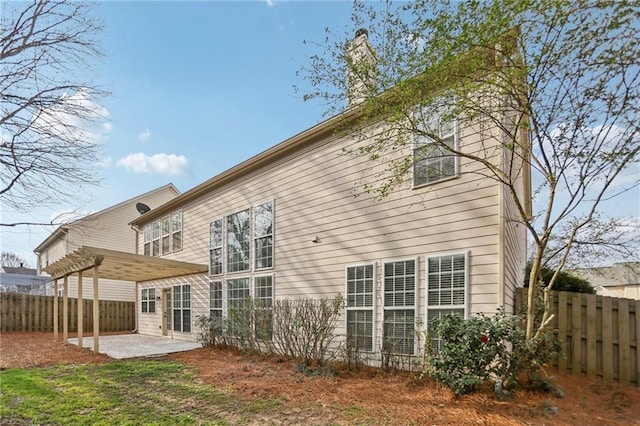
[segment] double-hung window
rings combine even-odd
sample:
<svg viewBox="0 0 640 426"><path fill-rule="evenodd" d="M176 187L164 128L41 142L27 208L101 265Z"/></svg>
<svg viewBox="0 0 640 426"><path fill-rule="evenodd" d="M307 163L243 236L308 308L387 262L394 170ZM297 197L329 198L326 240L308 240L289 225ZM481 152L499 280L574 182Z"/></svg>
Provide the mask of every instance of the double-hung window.
<svg viewBox="0 0 640 426"><path fill-rule="evenodd" d="M457 126L457 120L449 115L442 106L430 105L421 109L414 115L417 131L414 138L413 155L413 183L415 187L440 181L456 176L458 172L458 157L451 151L457 149L458 145ZM433 134L433 138L427 136Z"/></svg>
<svg viewBox="0 0 640 426"><path fill-rule="evenodd" d="M248 271L250 267L250 208L231 215L226 217L227 241L227 272L231 273L235 272Z"/></svg>
<svg viewBox="0 0 640 426"><path fill-rule="evenodd" d="M173 330L181 332L191 332L191 292L190 285L178 285L173 287Z"/></svg>
<svg viewBox="0 0 640 426"><path fill-rule="evenodd" d="M210 283L210 318L223 318L223 281L214 281Z"/></svg>
<svg viewBox="0 0 640 426"><path fill-rule="evenodd" d="M155 313L155 302L156 298L155 293L155 288L146 288L141 290L141 309L142 313Z"/></svg>
<svg viewBox="0 0 640 426"><path fill-rule="evenodd" d="M416 305L417 259L385 262L383 266L384 307L383 338L383 352L414 355L415 351L415 325Z"/></svg>
<svg viewBox="0 0 640 426"><path fill-rule="evenodd" d="M210 223L210 275L219 275L223 273L223 255L222 251L223 247L223 219L217 219Z"/></svg>
<svg viewBox="0 0 640 426"><path fill-rule="evenodd" d="M261 269L273 267L273 202L267 202L254 207L254 225L255 269Z"/></svg>
<svg viewBox="0 0 640 426"><path fill-rule="evenodd" d="M427 257L427 320L432 338L432 348L437 350L441 347L439 337L433 334L432 325L433 320L451 314L466 318L468 267L468 253L459 253L457 254Z"/></svg>
<svg viewBox="0 0 640 426"><path fill-rule="evenodd" d="M374 333L374 305L375 297L374 293L375 287L375 264L367 264L369 265L349 266L346 270L346 317L347 325L346 330L348 347L352 350L369 352L373 351Z"/></svg>

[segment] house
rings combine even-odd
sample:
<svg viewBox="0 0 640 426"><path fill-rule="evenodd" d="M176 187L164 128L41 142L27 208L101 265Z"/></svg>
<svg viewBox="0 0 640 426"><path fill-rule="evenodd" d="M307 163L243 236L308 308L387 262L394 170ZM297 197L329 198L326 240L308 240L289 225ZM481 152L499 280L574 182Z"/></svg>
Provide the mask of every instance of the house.
<svg viewBox="0 0 640 426"><path fill-rule="evenodd" d="M134 233L128 223L141 214L137 207L140 202L142 210L159 206L177 196L179 192L172 183L161 187L122 202L59 227L34 249L37 256L38 270L43 272L46 267L82 246L98 245L103 248L132 253L136 252ZM103 280L100 285L99 300L135 301L135 285L121 280ZM78 296L78 276L70 276L68 280L68 297L74 298ZM90 281L83 281L83 298L93 299L93 288ZM62 297L63 285L58 287L58 295ZM50 285L47 294L52 294L52 289Z"/></svg>
<svg viewBox="0 0 640 426"><path fill-rule="evenodd" d="M95 247L83 247L45 268L57 279L90 267L102 279L125 274L138 285L137 332L193 341L196 337L195 321L198 316L223 316L249 296L260 300L265 307L283 298L332 298L341 293L347 302L336 332L344 339L357 339L359 349L380 355L383 340L394 339L394 352L411 355L420 353L415 332L416 325L452 312L467 317L479 313L495 313L499 307L514 313L514 291L522 282L526 256L526 228L521 224L506 187L494 180L472 173L481 166L462 157L415 157L412 179L380 201L370 194L358 192L358 183L372 178L371 167L365 158L344 154L344 148L352 148L365 141L356 136L335 132L336 126L357 120L361 111L355 103L351 108L292 137L210 179L131 221L136 233L137 255L127 257ZM479 130L472 125L452 120L442 124L443 137L462 150L476 150L482 142ZM521 173L514 177L516 191L524 199L530 198L528 166L513 164ZM505 153L494 158L504 164L513 160ZM419 155L407 146L400 154ZM522 132L520 144L528 144L528 135Z"/></svg>
<svg viewBox="0 0 640 426"><path fill-rule="evenodd" d="M46 291L46 286L51 280L49 277L37 275L37 270L32 268L18 267L0 266L0 292L8 292L29 294L36 295L44 295Z"/></svg>
<svg viewBox="0 0 640 426"><path fill-rule="evenodd" d="M620 297L640 300L640 262L620 262L615 263L611 266L573 269L571 272L589 281L596 291L597 295L616 297Z"/></svg>

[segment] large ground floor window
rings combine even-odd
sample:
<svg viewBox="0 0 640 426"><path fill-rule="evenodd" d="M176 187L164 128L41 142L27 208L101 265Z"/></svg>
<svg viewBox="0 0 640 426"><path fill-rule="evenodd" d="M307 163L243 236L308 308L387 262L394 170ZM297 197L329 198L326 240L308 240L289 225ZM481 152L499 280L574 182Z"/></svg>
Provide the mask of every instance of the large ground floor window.
<svg viewBox="0 0 640 426"><path fill-rule="evenodd" d="M353 350L374 352L380 350L386 354L417 355L418 349L416 330L427 325L433 349L438 350L441 342L432 327L433 320L452 314L467 318L469 261L469 253L457 253L425 256L423 264L420 257L384 261L379 271L376 263L347 266L345 270L345 292L346 296L345 313L345 334L347 347ZM425 292L424 305L419 307L418 288L423 288ZM376 312L383 314L381 324L376 318ZM376 341L376 332L383 335ZM424 265L424 271L418 271Z"/></svg>
<svg viewBox="0 0 640 426"><path fill-rule="evenodd" d="M242 333L254 333L258 339L268 340L272 338L273 330L273 315L272 310L274 302L274 280L273 275L261 275L263 276L242 277L210 282L210 315L215 318L226 318L230 334L238 336Z"/></svg>
<svg viewBox="0 0 640 426"><path fill-rule="evenodd" d="M173 287L173 292L172 296L173 304L173 330L180 332L191 332L191 285L178 285Z"/></svg>
<svg viewBox="0 0 640 426"><path fill-rule="evenodd" d="M369 352L373 351L374 345L374 312L375 290L375 264L365 265L349 266L346 270L346 307L347 313L346 324L347 346L349 350L358 352L363 351Z"/></svg>
<svg viewBox="0 0 640 426"><path fill-rule="evenodd" d="M383 349L384 353L415 355L416 299L417 276L416 271L417 259L410 259L386 262L383 265L384 314L383 331Z"/></svg>
<svg viewBox="0 0 640 426"><path fill-rule="evenodd" d="M428 257L426 261L427 274L427 322L432 340L432 348L438 351L440 347L440 340L431 327L434 319L439 319L447 315L452 314L466 318L468 270L468 253L458 253L456 254Z"/></svg>

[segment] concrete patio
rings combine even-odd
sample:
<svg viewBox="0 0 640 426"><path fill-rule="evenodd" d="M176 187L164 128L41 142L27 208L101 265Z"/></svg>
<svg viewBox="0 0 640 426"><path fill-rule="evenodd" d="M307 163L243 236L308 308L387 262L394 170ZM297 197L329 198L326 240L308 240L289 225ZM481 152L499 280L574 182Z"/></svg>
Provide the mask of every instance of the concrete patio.
<svg viewBox="0 0 640 426"><path fill-rule="evenodd" d="M99 336L99 352L115 359L124 359L131 358L159 356L170 353L186 351L202 347L200 343L172 339L167 337L152 336L137 334L122 334L118 335L113 335ZM93 337L89 336L83 338L83 348L93 349ZM78 345L78 338L71 338L67 340L71 344Z"/></svg>

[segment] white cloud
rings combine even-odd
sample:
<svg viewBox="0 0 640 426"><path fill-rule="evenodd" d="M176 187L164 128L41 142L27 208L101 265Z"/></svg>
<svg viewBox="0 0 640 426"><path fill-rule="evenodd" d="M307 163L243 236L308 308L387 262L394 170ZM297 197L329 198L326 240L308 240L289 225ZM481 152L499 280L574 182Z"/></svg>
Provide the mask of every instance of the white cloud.
<svg viewBox="0 0 640 426"><path fill-rule="evenodd" d="M41 135L44 139L57 138L76 141L78 143L96 144L101 142L105 134L111 130L111 124L105 121L109 118L109 110L95 102L88 90L80 90L73 94L63 94L54 105L47 109L41 111L31 119L31 130Z"/></svg>
<svg viewBox="0 0 640 426"><path fill-rule="evenodd" d="M117 161L116 165L125 169L130 172L138 174L152 174L175 175L180 175L185 174L188 170L188 161L187 157L170 154L161 153L148 156L142 153L133 153Z"/></svg>
<svg viewBox="0 0 640 426"><path fill-rule="evenodd" d="M112 163L112 158L109 156L105 156L107 157L102 157L98 160L97 165L99 167L104 168L108 168Z"/></svg>
<svg viewBox="0 0 640 426"><path fill-rule="evenodd" d="M137 137L138 137L139 140L143 141L147 141L150 139L151 135L151 133L147 127L145 127L145 130L139 133Z"/></svg>
<svg viewBox="0 0 640 426"><path fill-rule="evenodd" d="M276 6L274 5L276 4L275 0L266 0L267 5L270 7Z"/></svg>

